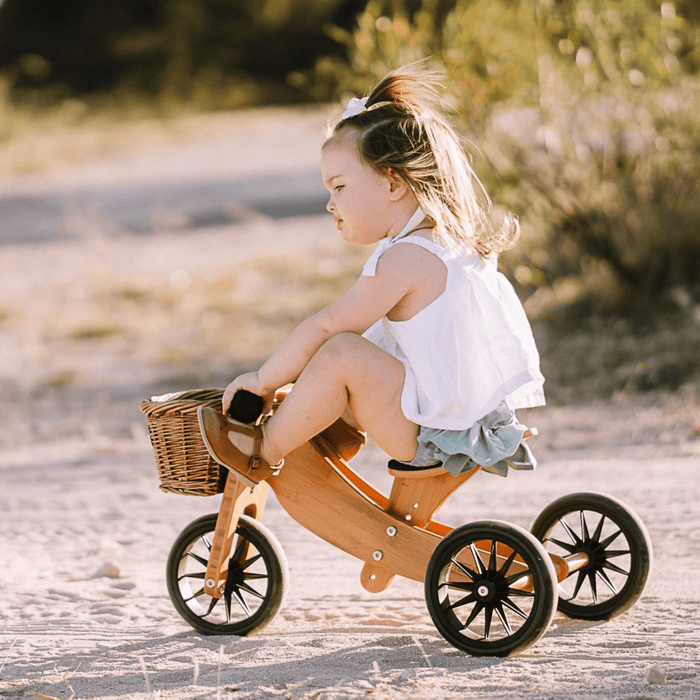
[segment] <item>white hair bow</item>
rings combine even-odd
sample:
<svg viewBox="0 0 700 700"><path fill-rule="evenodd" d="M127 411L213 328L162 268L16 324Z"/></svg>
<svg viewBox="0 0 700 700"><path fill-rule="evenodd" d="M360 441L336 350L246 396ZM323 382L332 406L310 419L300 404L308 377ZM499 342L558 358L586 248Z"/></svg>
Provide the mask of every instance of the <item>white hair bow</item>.
<svg viewBox="0 0 700 700"><path fill-rule="evenodd" d="M366 110L367 97L362 98L351 98L348 103L345 110L342 115L342 119L346 119L360 114Z"/></svg>

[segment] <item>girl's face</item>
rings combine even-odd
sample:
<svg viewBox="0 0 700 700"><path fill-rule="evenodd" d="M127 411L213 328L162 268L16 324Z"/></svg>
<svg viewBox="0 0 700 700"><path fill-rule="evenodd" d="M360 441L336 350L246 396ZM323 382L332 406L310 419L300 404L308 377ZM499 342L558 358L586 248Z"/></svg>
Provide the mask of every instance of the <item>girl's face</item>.
<svg viewBox="0 0 700 700"><path fill-rule="evenodd" d="M397 211L395 206L401 185L387 176L381 175L358 158L352 139L329 142L322 151L321 168L324 186L330 192L330 198L326 208L333 215L342 237L346 241L362 245L374 244L386 236L396 235L404 224L397 220Z"/></svg>

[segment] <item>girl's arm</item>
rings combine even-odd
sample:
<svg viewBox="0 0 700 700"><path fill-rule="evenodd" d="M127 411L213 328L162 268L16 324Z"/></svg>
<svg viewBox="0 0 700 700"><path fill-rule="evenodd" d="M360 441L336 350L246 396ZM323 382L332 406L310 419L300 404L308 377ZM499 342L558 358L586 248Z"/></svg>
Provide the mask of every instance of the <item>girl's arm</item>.
<svg viewBox="0 0 700 700"><path fill-rule="evenodd" d="M344 332L363 333L377 321L388 313L424 279L420 267L416 266L416 253L425 252L413 246L402 245L390 248L380 257L375 277L361 276L345 294L332 304L303 321L261 367L258 372L240 375L227 388L222 402L226 411L234 394L238 389L245 389L262 396L269 402L276 389L297 379L312 357L325 342L338 333Z"/></svg>

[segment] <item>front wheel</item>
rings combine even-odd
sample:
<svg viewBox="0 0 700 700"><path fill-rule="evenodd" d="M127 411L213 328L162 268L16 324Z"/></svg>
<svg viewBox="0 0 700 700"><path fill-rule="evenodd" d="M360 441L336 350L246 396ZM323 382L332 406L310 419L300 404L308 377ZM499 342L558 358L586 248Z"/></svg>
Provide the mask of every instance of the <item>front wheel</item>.
<svg viewBox="0 0 700 700"><path fill-rule="evenodd" d="M572 574L560 583L559 611L572 618L590 620L606 620L621 614L632 606L641 595L649 575L653 558L651 541L644 525L632 509L618 499L600 493L575 493L561 497L546 507L536 520L532 528L533 535L543 543L549 552L564 557L583 553L588 559L588 564Z"/></svg>
<svg viewBox="0 0 700 700"><path fill-rule="evenodd" d="M228 635L247 636L258 632L268 624L276 614L284 598L288 580L288 573L285 555L273 534L259 522L247 516L240 517L231 550L227 578L221 598L215 598L205 593L204 582L218 514L211 514L202 517L189 524L177 539L172 548L167 562L167 584L170 597L177 611L196 631L206 635Z"/></svg>
<svg viewBox="0 0 700 700"><path fill-rule="evenodd" d="M542 546L530 533L520 527L500 521L484 521L471 523L455 529L443 539L432 555L426 571L425 592L428 609L436 628L449 643L461 650L476 656L510 656L533 645L547 630L556 611L556 574L551 560Z"/></svg>

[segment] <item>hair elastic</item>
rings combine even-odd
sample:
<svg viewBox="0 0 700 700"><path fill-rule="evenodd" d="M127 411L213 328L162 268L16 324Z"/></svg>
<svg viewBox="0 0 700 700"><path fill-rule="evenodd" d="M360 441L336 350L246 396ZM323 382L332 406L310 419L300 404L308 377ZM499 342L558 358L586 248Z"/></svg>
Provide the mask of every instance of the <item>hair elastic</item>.
<svg viewBox="0 0 700 700"><path fill-rule="evenodd" d="M362 98L351 98L347 104L346 108L342 115L342 120L356 116L367 110L366 104L368 97Z"/></svg>

